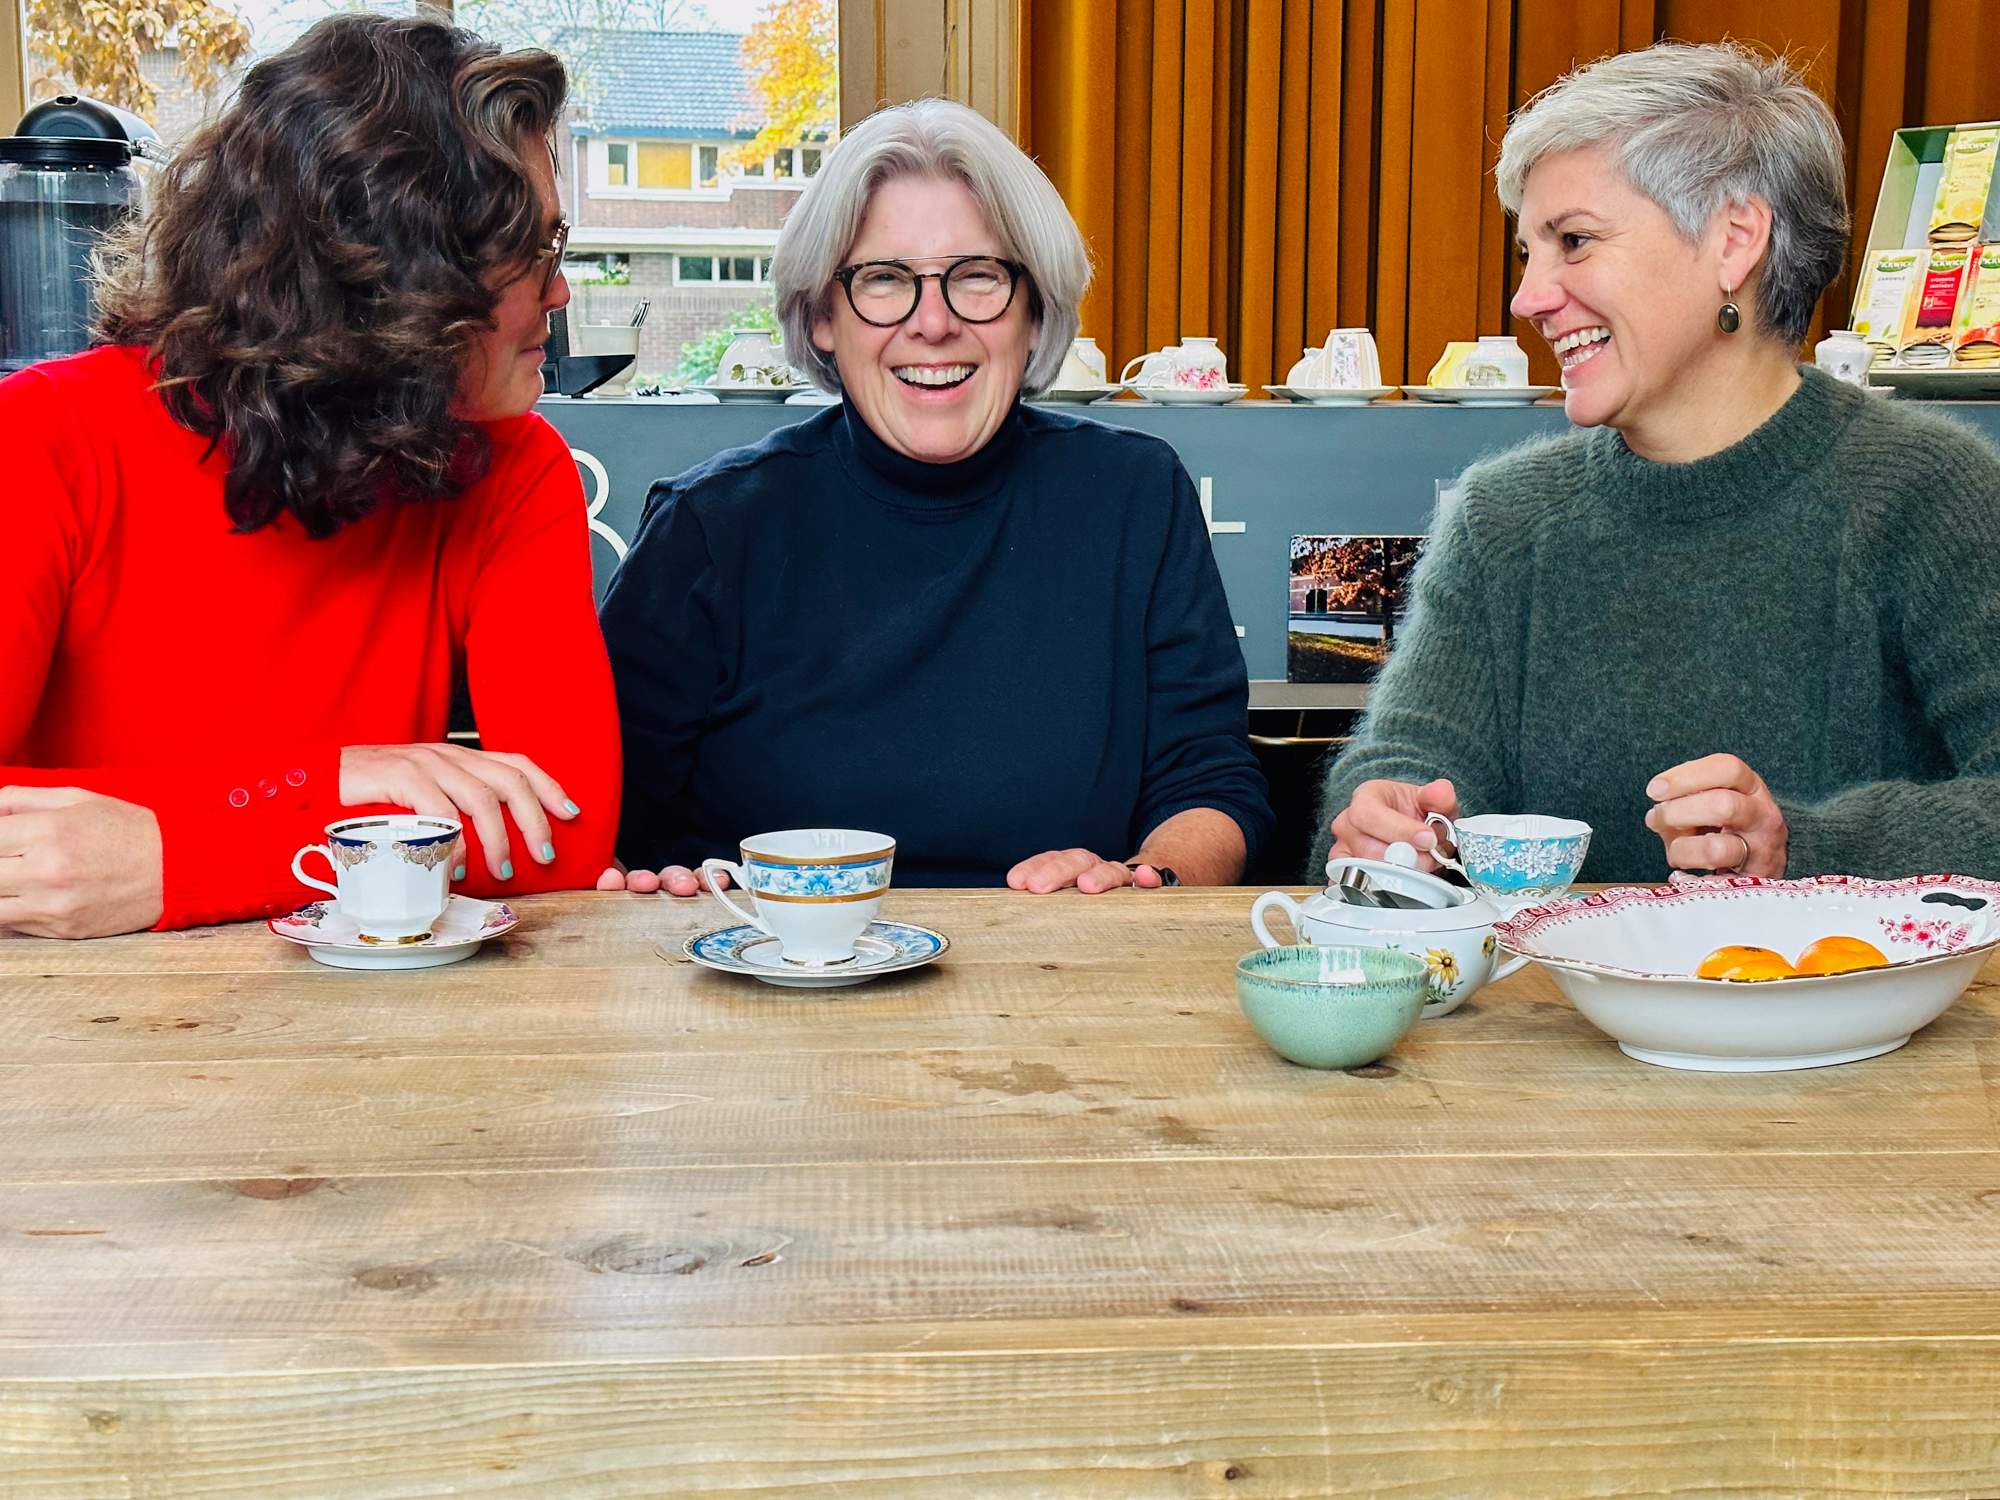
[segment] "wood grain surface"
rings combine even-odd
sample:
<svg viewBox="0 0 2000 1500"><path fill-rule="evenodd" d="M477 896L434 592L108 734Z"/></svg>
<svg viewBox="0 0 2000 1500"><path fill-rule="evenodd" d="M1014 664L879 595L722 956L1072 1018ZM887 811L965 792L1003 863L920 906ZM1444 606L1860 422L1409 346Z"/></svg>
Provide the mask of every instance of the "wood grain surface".
<svg viewBox="0 0 2000 1500"><path fill-rule="evenodd" d="M1249 945L1246 891L1028 897L996 892L897 892L891 914L947 931L954 947L933 970L840 991L779 991L679 961L680 939L715 923L713 904L595 893L522 900L520 929L461 966L374 976L325 970L255 925L69 945L0 937L0 1499L732 1496L1992 1496L2000 1493L2000 1143L1988 1081L2000 1076L2000 967L1901 1052L1842 1068L1776 1075L1681 1074L1628 1061L1531 969L1412 1032L1382 1064L1350 1074L1295 1069L1264 1049L1236 1009L1230 965Z"/></svg>

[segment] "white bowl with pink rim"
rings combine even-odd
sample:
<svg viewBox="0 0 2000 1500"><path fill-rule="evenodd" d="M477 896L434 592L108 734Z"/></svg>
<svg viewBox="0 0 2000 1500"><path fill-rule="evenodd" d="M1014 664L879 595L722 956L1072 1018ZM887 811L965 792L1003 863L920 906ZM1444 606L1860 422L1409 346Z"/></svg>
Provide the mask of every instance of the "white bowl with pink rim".
<svg viewBox="0 0 2000 1500"><path fill-rule="evenodd" d="M1898 1048L1957 1001L2000 941L2000 883L1950 875L1927 875L1887 882L1844 876L1775 881L1747 876L1684 880L1660 889L1617 888L1531 907L1495 924L1502 945L1543 965L1570 1002L1633 1058L1664 1066L1704 1071L1754 1072L1809 1068L1861 1060ZM1751 983L1694 978L1700 960L1719 947L1738 943L1773 949L1792 962L1813 941L1836 934L1868 940L1891 960L1887 967Z"/></svg>

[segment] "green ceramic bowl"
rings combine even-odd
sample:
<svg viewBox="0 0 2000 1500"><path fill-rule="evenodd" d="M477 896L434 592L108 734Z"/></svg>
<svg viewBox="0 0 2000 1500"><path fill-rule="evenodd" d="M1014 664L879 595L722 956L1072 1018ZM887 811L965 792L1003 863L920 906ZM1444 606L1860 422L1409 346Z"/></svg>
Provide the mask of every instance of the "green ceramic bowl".
<svg viewBox="0 0 2000 1500"><path fill-rule="evenodd" d="M1278 1054L1299 1065L1326 1069L1348 1069L1371 1063L1389 1051L1416 1021L1427 996L1427 971L1422 958L1393 950L1368 947L1302 945L1259 950L1243 956L1236 965L1236 985L1241 1004L1254 1029Z"/></svg>

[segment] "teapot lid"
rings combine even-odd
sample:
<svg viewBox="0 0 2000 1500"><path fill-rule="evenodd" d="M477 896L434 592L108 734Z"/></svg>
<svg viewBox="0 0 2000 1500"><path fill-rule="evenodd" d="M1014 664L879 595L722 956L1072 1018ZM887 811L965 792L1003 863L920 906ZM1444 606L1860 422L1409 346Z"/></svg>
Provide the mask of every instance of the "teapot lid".
<svg viewBox="0 0 2000 1500"><path fill-rule="evenodd" d="M1328 889L1308 903L1313 918L1359 929L1411 931L1443 931L1488 925L1499 918L1500 912L1479 893L1414 869L1416 852L1407 845L1391 845L1387 861L1341 856L1327 860ZM1423 903L1423 909L1370 908L1347 903L1337 894L1344 875L1364 873L1372 889L1388 889Z"/></svg>

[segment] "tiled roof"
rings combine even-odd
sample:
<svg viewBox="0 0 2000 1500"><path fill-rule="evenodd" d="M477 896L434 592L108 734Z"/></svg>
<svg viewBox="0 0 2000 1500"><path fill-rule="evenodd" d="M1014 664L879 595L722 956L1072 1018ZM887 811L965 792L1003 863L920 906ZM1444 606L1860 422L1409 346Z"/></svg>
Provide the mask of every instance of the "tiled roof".
<svg viewBox="0 0 2000 1500"><path fill-rule="evenodd" d="M742 36L736 33L581 29L558 33L553 45L571 66L575 96L582 106L576 126L579 133L675 134L687 137L723 138L752 133L743 123L755 111L741 52Z"/></svg>

